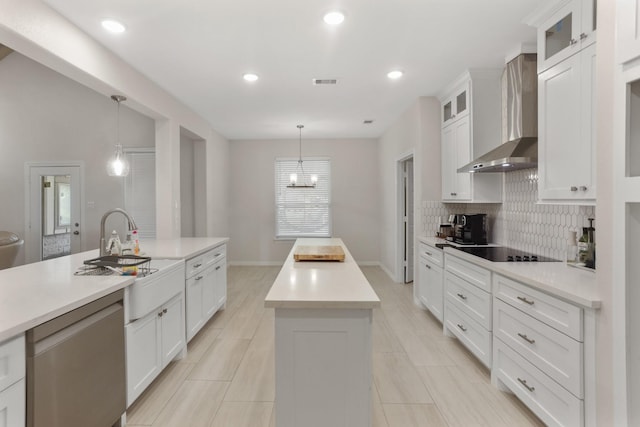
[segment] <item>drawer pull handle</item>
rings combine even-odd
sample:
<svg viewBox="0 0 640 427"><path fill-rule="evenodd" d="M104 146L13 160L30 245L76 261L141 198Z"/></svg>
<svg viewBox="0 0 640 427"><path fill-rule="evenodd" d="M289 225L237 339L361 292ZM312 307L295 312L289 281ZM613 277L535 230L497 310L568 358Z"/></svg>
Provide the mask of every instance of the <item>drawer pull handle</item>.
<svg viewBox="0 0 640 427"><path fill-rule="evenodd" d="M432 256L432 253L425 251L425 254L429 256Z"/></svg>
<svg viewBox="0 0 640 427"><path fill-rule="evenodd" d="M218 266L215 268L216 271L220 269L222 267Z"/></svg>
<svg viewBox="0 0 640 427"><path fill-rule="evenodd" d="M529 305L533 305L534 303L534 301L533 300L529 300L525 297L517 296L517 300L518 299L523 302Z"/></svg>
<svg viewBox="0 0 640 427"><path fill-rule="evenodd" d="M518 377L517 379L529 392L533 392L535 389L535 387L531 386L528 385L526 381Z"/></svg>
<svg viewBox="0 0 640 427"><path fill-rule="evenodd" d="M570 189L570 191L574 192L578 191L578 188L575 186L571 186Z"/></svg>
<svg viewBox="0 0 640 427"><path fill-rule="evenodd" d="M215 257L219 257L221 254L222 253L217 253L213 256Z"/></svg>
<svg viewBox="0 0 640 427"><path fill-rule="evenodd" d="M431 266L427 264L425 264L425 266L427 269L431 269Z"/></svg>
<svg viewBox="0 0 640 427"><path fill-rule="evenodd" d="M463 300L466 300L467 298L464 294L458 293L457 292L457 296Z"/></svg>
<svg viewBox="0 0 640 427"><path fill-rule="evenodd" d="M163 312L161 310L158 314L159 317L162 317L163 316Z"/></svg>
<svg viewBox="0 0 640 427"><path fill-rule="evenodd" d="M457 324L458 328L462 330L464 332L468 331L467 330L467 328L460 324Z"/></svg>
<svg viewBox="0 0 640 427"><path fill-rule="evenodd" d="M161 313L166 314L168 310L166 308L161 311L163 312Z"/></svg>
<svg viewBox="0 0 640 427"><path fill-rule="evenodd" d="M198 281L202 279L203 277L204 276L199 276L194 279L197 281Z"/></svg>
<svg viewBox="0 0 640 427"><path fill-rule="evenodd" d="M195 263L193 267L195 268L198 268L202 266L202 264L200 263L196 264Z"/></svg>
<svg viewBox="0 0 640 427"><path fill-rule="evenodd" d="M529 337L525 334L519 333L517 335L523 339L524 340L531 344L534 344L535 342L535 340L533 339L527 338Z"/></svg>

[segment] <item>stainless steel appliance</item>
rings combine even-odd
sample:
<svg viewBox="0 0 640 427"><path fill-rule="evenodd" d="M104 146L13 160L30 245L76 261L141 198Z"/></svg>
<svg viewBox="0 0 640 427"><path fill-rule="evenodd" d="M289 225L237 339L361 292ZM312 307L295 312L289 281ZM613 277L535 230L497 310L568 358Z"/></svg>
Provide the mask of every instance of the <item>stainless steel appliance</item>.
<svg viewBox="0 0 640 427"><path fill-rule="evenodd" d="M503 144L475 159L468 164L458 169L458 172L502 172L520 169L537 167L538 155L537 133L538 129L538 96L537 54L522 54L508 63L502 75L502 138Z"/></svg>
<svg viewBox="0 0 640 427"><path fill-rule="evenodd" d="M467 253L495 262L558 262L559 260L542 256L535 254L507 247L497 246L490 246L488 247L461 247L455 248Z"/></svg>
<svg viewBox="0 0 640 427"><path fill-rule="evenodd" d="M487 244L487 221L486 214L462 214L456 216L456 223L454 227L454 242L461 244L478 245L483 245Z"/></svg>
<svg viewBox="0 0 640 427"><path fill-rule="evenodd" d="M123 290L106 296L27 331L27 427L68 427L72 426L93 427L120 426L120 419L125 410L126 383L125 368Z"/></svg>

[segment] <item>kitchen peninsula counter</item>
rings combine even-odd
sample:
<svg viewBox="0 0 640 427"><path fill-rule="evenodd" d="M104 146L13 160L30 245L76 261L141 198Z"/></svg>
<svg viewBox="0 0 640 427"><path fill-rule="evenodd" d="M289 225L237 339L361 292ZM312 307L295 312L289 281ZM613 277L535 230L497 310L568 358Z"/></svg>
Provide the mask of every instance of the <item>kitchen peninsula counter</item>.
<svg viewBox="0 0 640 427"><path fill-rule="evenodd" d="M380 301L340 238L298 239L283 266L265 300L265 307L275 307L276 417L277 427L371 426L372 418L371 391L372 363L372 323L373 309L380 306ZM323 261L294 261L293 254L298 246L341 246L345 254L345 262Z"/></svg>

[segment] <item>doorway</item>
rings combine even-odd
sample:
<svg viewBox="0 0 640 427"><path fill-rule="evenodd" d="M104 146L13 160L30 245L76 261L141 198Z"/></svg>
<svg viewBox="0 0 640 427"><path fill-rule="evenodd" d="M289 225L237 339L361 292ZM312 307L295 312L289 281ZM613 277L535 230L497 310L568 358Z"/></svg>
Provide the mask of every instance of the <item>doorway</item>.
<svg viewBox="0 0 640 427"><path fill-rule="evenodd" d="M414 279L414 168L413 155L409 155L398 161L398 184L399 204L398 209L400 245L399 243L400 264L403 283L412 283Z"/></svg>
<svg viewBox="0 0 640 427"><path fill-rule="evenodd" d="M81 248L82 188L82 163L47 164L27 163L25 167L26 180L25 239L25 262L30 263L45 260L80 252Z"/></svg>

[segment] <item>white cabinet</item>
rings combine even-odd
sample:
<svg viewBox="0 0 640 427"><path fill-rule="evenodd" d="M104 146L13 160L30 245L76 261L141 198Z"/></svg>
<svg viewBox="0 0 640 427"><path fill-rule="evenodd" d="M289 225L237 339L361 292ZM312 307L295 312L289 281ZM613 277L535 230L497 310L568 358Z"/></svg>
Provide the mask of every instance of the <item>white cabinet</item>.
<svg viewBox="0 0 640 427"><path fill-rule="evenodd" d="M25 427L26 401L25 376L26 360L24 334L8 340L0 344L0 427Z"/></svg>
<svg viewBox="0 0 640 427"><path fill-rule="evenodd" d="M459 85L456 89L454 89L450 95L441 102L441 112L442 126L446 126L448 124L458 120L468 115L469 111L469 84L467 80Z"/></svg>
<svg viewBox="0 0 640 427"><path fill-rule="evenodd" d="M640 0L616 1L616 18L617 16L616 38L617 62L621 64L628 62L640 56Z"/></svg>
<svg viewBox="0 0 640 427"><path fill-rule="evenodd" d="M490 368L492 363L492 310L491 287L491 272L488 270L447 253L445 257L444 294L445 307L444 314L444 334L455 336L484 364Z"/></svg>
<svg viewBox="0 0 640 427"><path fill-rule="evenodd" d="M210 318L226 304L226 287L227 283L226 272L226 245L223 244L186 261L186 331L187 341L191 340Z"/></svg>
<svg viewBox="0 0 640 427"><path fill-rule="evenodd" d="M595 203L596 195L596 176L595 152L596 148L595 115L595 44L561 62L539 75L539 197L541 201L561 201L565 203Z"/></svg>
<svg viewBox="0 0 640 427"><path fill-rule="evenodd" d="M538 72L544 71L596 42L596 0L562 0L545 4L543 9L539 11L531 24L537 28L538 62Z"/></svg>
<svg viewBox="0 0 640 427"><path fill-rule="evenodd" d="M583 309L500 275L494 275L493 282L495 299L494 304L494 359L491 380L497 385L513 392L548 425L559 426L563 425L582 426L585 421L585 361L583 337Z"/></svg>
<svg viewBox="0 0 640 427"><path fill-rule="evenodd" d="M457 169L471 161L470 128L469 117L467 116L453 123L442 130L442 196L443 200L458 200L471 201L471 182L472 174L468 173L458 173Z"/></svg>
<svg viewBox="0 0 640 427"><path fill-rule="evenodd" d="M446 202L477 202L498 203L502 202L502 174L485 173L481 174L457 173L457 169L467 164L474 158L486 153L501 143L501 99L500 70L469 70L444 90L439 96L442 108L442 126L441 149L442 200Z"/></svg>
<svg viewBox="0 0 640 427"><path fill-rule="evenodd" d="M127 365L127 406L131 405L137 398L151 383L166 366L184 349L186 345L184 319L184 292L181 292L165 304L153 310L144 317L125 325Z"/></svg>
<svg viewBox="0 0 640 427"><path fill-rule="evenodd" d="M443 322L443 257L442 250L422 243L419 243L419 264L418 299L439 321Z"/></svg>

